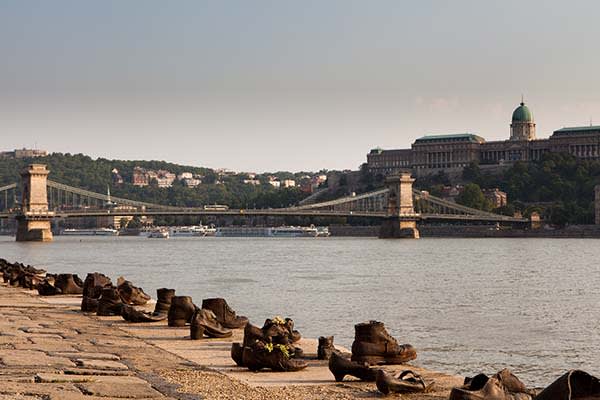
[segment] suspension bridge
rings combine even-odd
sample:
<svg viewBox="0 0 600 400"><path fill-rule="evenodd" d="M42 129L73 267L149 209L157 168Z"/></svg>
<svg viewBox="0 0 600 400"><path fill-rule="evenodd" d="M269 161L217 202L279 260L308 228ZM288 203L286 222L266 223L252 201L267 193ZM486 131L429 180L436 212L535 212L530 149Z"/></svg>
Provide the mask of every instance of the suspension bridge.
<svg viewBox="0 0 600 400"><path fill-rule="evenodd" d="M49 172L43 164L32 164L21 173L21 185L13 184L0 187L0 218L13 218L17 220L17 240L51 240L50 220L81 217L122 216L289 216L375 218L382 220L382 237L418 237L417 221L468 221L482 223L527 224L529 219L501 215L467 207L433 196L426 192L413 189L410 174L405 173L388 177L384 188L366 193L348 196L333 200L280 208L252 209L232 209L228 207L178 207L137 201L98 193L64 184L47 179Z"/></svg>

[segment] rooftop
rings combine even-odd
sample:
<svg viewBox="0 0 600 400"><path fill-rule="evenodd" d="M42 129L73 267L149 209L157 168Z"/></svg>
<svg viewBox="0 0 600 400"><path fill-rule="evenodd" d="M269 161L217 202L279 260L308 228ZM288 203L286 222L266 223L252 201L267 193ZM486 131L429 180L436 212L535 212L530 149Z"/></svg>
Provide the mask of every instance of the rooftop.
<svg viewBox="0 0 600 400"><path fill-rule="evenodd" d="M553 136L564 136L580 134L587 134L596 133L600 130L600 126L596 125L597 126L589 125L591 126L571 127L567 127L554 131Z"/></svg>
<svg viewBox="0 0 600 400"><path fill-rule="evenodd" d="M417 139L416 139L415 143L432 142L437 142L460 141L462 142L467 141L475 143L481 143L485 142L485 139L477 135L469 133L461 133L459 134L444 134L426 135Z"/></svg>

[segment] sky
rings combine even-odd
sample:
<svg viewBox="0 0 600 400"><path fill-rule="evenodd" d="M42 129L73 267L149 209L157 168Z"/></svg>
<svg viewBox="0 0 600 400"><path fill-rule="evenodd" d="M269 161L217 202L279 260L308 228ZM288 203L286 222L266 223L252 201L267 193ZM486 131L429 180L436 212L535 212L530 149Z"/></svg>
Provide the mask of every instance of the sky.
<svg viewBox="0 0 600 400"><path fill-rule="evenodd" d="M427 134L472 132L492 141L508 139L511 114L523 95L536 120L539 139L562 127L600 124L600 54L598 50L600 1L367 0L217 0L213 1L115 0L1 0L0 7L0 149L30 147L116 159L158 159L190 165L258 172L284 170L357 169L371 148L407 148L417 138Z"/></svg>

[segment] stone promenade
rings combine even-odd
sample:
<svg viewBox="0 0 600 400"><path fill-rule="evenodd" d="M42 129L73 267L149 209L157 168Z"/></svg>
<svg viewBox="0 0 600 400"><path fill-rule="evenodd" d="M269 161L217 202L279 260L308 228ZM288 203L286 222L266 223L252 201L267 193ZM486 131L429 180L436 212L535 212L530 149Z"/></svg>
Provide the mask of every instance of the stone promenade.
<svg viewBox="0 0 600 400"><path fill-rule="evenodd" d="M56 400L159 399L327 399L380 398L373 383L353 381L338 383L334 382L325 362L312 360L308 369L299 373L250 372L234 366L229 357L231 340L241 340L241 331L237 331L234 339L190 341L188 329L166 328L166 322L151 324L130 324L117 317L100 317L84 315L79 310L80 297L61 296L42 298L32 292L8 287L2 284L0 288L0 399ZM425 377L436 381L436 391L427 395L402 396L409 399L438 399L447 398L450 388L461 383L461 378L434 373L410 366ZM315 341L308 340L300 344L309 355L315 351Z"/></svg>

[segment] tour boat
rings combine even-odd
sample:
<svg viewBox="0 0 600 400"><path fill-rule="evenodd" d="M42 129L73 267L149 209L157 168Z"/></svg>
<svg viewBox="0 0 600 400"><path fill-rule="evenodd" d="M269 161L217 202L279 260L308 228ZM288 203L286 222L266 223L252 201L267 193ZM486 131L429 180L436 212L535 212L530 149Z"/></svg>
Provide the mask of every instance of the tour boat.
<svg viewBox="0 0 600 400"><path fill-rule="evenodd" d="M174 227L170 228L169 233L171 237L184 237L201 236L205 236L205 231L204 227L200 226L184 226L182 227Z"/></svg>
<svg viewBox="0 0 600 400"><path fill-rule="evenodd" d="M149 232L148 237L149 238L160 238L165 239L169 238L169 231L165 230L155 230L157 231L153 231Z"/></svg>
<svg viewBox="0 0 600 400"><path fill-rule="evenodd" d="M63 235L72 236L116 236L120 233L117 230L108 228L99 228L97 229L64 229L61 234Z"/></svg>
<svg viewBox="0 0 600 400"><path fill-rule="evenodd" d="M277 227L272 229L272 236L277 237L317 237L318 233L317 229L313 226L309 227L291 226L283 226L281 227Z"/></svg>

